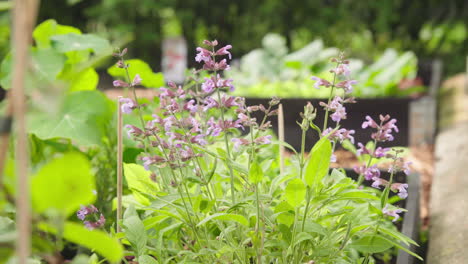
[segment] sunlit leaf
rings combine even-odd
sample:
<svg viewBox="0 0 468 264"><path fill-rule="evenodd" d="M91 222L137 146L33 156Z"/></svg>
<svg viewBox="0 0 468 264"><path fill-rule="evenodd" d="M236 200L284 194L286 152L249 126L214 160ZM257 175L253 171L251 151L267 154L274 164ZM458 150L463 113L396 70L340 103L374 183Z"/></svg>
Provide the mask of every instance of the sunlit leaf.
<svg viewBox="0 0 468 264"><path fill-rule="evenodd" d="M91 172L91 166L89 161L82 155L78 153L68 153L60 157L54 159L42 167L33 177L31 181L32 191L32 202L34 210L39 213L43 213L51 210L55 210L59 212L64 216L68 216L80 208L80 205L87 205L93 202L95 198L93 191L95 188L95 181L94 176ZM73 165L73 169L69 168Z"/></svg>
<svg viewBox="0 0 468 264"><path fill-rule="evenodd" d="M296 207L298 206L304 201L306 193L306 188L302 180L297 178L288 182L288 184L285 190L285 197L287 201L291 206Z"/></svg>

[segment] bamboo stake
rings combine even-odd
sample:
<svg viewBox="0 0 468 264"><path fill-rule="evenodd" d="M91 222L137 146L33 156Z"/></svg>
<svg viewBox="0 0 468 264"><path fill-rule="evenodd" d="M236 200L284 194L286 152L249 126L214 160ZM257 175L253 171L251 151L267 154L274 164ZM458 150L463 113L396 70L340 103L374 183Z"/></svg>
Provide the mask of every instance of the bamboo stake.
<svg viewBox="0 0 468 264"><path fill-rule="evenodd" d="M121 103L120 99L123 96L119 96L117 106L118 106L117 113L118 120L117 125L117 218L116 231L121 233L121 228L119 223L122 218L122 181L122 173L123 151L123 147L122 130L123 120L121 108L122 103Z"/></svg>
<svg viewBox="0 0 468 264"><path fill-rule="evenodd" d="M26 126L26 113L27 109L26 100L24 92L24 81L29 62L28 52L31 41L32 30L36 19L38 4L38 0L17 0L14 2L13 17L13 41L12 45L13 49L13 66L12 89L13 114L16 126L16 139L17 139L15 151L16 156L17 192L16 202L17 212L16 218L17 230L17 235L16 252L19 264L26 264L28 258L30 254L31 241L30 237L31 227L30 203L28 171L29 162L28 145L28 140Z"/></svg>
<svg viewBox="0 0 468 264"><path fill-rule="evenodd" d="M284 142L285 138L284 137L284 117L283 108L282 104L279 104L278 111L278 130L279 140L280 142ZM280 174L283 175L284 171L284 161L285 149L283 145L281 144L279 145L280 165Z"/></svg>

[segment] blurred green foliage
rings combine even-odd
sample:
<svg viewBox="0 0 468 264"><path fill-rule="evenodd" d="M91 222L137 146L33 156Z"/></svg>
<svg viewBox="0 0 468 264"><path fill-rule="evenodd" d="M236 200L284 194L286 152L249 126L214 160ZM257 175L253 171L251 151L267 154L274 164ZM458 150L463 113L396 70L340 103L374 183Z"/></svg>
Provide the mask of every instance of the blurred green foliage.
<svg viewBox="0 0 468 264"><path fill-rule="evenodd" d="M253 49L260 46L262 37L270 31L286 36L287 46L294 51L320 36L324 40L326 46L333 46L349 52L354 57L369 60L389 46L398 50L413 50L419 58L441 57L446 61L446 73L458 72L464 69L464 58L468 51L466 16L468 18L468 2L464 0L417 0L413 1L393 0L372 1L332 0L314 1L292 0L266 0L260 1L240 0L236 1L226 0L163 0L159 1L147 0L50 0L42 2L39 21L49 18L59 19L59 23L73 25L88 31L99 32L109 39L120 39L132 35L134 39L130 47L133 56L140 58L159 68L161 53L161 40L164 35L182 32L186 38L190 47L197 46L205 38L216 38L223 44L228 42L233 45L235 57L239 57ZM193 58L194 50L189 48L189 58ZM178 18L176 22L173 15Z"/></svg>

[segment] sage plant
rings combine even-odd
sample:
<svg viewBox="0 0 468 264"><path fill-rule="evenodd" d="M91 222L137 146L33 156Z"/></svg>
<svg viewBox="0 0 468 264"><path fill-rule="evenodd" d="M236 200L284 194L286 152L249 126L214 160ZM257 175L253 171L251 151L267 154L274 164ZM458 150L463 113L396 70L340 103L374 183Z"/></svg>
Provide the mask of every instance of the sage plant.
<svg viewBox="0 0 468 264"><path fill-rule="evenodd" d="M127 79L114 81L114 86L131 88L133 97L120 99L122 113L137 116L140 124L126 124L127 135L141 147L138 163L147 171L150 179L143 179L152 187L137 185L130 190L134 197L148 203L140 205L138 214L129 206L124 218L123 231L131 246L134 258L154 258L159 262L232 263L364 263L372 258L371 253L379 253L400 244L415 242L398 233L384 215L392 216L394 221L402 210L391 205L388 201L389 191L396 191L402 199L407 196L407 185L380 178L380 170L371 162L355 169L362 177L357 184L337 169L330 170L330 162L336 159L332 154L337 144L346 140L353 142L355 131L341 127L341 121L347 118L346 104L357 102L350 95L356 82L350 78L349 62L341 55L333 60L333 81L312 76L316 88L330 88L328 101L320 104L327 111L322 128L314 123L317 114L316 107L309 103L304 108L299 125L302 130L302 149L287 161L286 173L280 174L277 158L278 144L289 145L277 141L269 129L271 125L269 118L277 114L278 98L274 98L266 105L247 106L244 98L228 95L235 89L234 80L224 78L223 71L229 70L232 45L218 47L218 41L203 41L204 47L198 47L195 59L201 66L183 86L172 83L160 88L156 107L151 109L152 103L144 104L136 97L135 88L142 80L139 75L130 76L124 57L127 50L114 54L118 59L117 66L127 72ZM371 137L376 143L393 139L390 132L397 131L394 120L382 115L379 125L369 117L362 127L376 129ZM359 155L369 155L373 158L394 157L391 173L408 168L401 162L400 152L384 148L369 149L359 143ZM306 135L311 129L321 137L311 151L305 149ZM139 237L148 239L135 241L134 229L128 224L130 217L144 226ZM386 248L373 248L374 239L389 244ZM373 181L372 188L359 188L364 179Z"/></svg>

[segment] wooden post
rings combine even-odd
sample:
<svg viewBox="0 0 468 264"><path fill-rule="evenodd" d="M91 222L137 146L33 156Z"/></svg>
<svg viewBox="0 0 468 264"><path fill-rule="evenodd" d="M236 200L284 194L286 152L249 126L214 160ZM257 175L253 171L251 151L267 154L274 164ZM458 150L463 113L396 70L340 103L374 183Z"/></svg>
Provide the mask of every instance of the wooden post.
<svg viewBox="0 0 468 264"><path fill-rule="evenodd" d="M282 104L279 104L278 111L278 130L279 140L280 142L284 142L285 139L284 134L284 116ZM280 165L280 174L283 175L284 171L284 159L285 149L283 145L281 144L279 145Z"/></svg>
<svg viewBox="0 0 468 264"><path fill-rule="evenodd" d="M26 264L28 258L30 254L31 242L30 236L31 228L30 203L30 192L28 174L29 162L28 143L28 139L26 127L26 116L27 108L24 90L25 77L29 63L29 46L31 42L32 31L35 24L38 5L38 0L17 0L14 2L13 19L13 41L12 45L13 65L12 92L13 114L16 128L15 161L16 159L17 193L16 202L17 212L16 216L17 232L16 252L19 264Z"/></svg>
<svg viewBox="0 0 468 264"><path fill-rule="evenodd" d="M117 104L118 109L117 110L118 121L117 124L117 216L116 231L121 233L121 228L119 223L122 218L122 183L123 177L122 173L123 155L123 146L122 131L123 119L122 115L121 106L122 105L121 100L122 96L119 96Z"/></svg>

